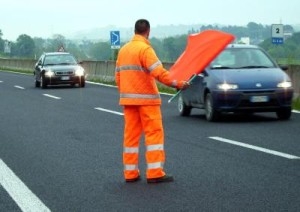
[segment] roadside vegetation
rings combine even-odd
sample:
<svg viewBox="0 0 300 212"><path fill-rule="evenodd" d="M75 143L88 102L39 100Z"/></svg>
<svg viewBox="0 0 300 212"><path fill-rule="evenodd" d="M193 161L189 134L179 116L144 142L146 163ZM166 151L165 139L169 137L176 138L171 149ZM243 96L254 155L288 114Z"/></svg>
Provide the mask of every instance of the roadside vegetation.
<svg viewBox="0 0 300 212"><path fill-rule="evenodd" d="M293 109L300 111L300 96L296 98L295 98L293 102Z"/></svg>

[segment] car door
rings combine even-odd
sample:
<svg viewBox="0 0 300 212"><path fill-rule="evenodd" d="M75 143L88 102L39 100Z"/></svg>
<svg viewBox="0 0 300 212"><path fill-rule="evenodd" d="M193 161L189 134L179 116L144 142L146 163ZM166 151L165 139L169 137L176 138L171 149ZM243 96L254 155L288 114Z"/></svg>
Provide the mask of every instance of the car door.
<svg viewBox="0 0 300 212"><path fill-rule="evenodd" d="M187 90L183 90L183 97L187 105L190 105L194 107L202 107L203 101L203 92L205 85L204 86L205 79L204 81L206 73L202 72L202 73L196 75L196 77L189 83L191 83Z"/></svg>
<svg viewBox="0 0 300 212"><path fill-rule="evenodd" d="M198 80L194 83L198 86L196 86L197 92L195 93L196 103L200 105L203 105L204 103L204 94L206 87L206 81L207 73L205 69L204 71L198 74L196 79Z"/></svg>

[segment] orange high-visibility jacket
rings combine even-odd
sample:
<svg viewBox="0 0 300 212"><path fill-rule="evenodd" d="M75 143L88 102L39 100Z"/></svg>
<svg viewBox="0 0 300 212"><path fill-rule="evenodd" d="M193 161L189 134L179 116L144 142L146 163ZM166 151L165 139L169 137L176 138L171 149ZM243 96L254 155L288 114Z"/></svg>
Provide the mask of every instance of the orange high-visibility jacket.
<svg viewBox="0 0 300 212"><path fill-rule="evenodd" d="M135 35L130 42L126 44L120 49L117 60L116 65L115 79L120 93L120 105L157 105L161 104L161 100L156 83L156 79L157 80L164 84L168 86L176 87L179 86L176 80L172 80L169 76L169 71L163 68L163 66L161 62L156 55L148 40L144 37L140 35Z"/></svg>

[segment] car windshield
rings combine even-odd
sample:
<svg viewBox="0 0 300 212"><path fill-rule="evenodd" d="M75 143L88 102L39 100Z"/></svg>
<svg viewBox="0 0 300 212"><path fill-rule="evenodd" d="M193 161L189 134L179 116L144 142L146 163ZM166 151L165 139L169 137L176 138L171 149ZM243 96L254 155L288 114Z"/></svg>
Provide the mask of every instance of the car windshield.
<svg viewBox="0 0 300 212"><path fill-rule="evenodd" d="M260 49L252 48L227 48L210 64L210 68L213 69L233 69L254 68L268 68L275 67L275 65L271 59Z"/></svg>
<svg viewBox="0 0 300 212"><path fill-rule="evenodd" d="M47 55L44 60L44 65L72 65L77 64L77 62L73 56L71 55L66 54L63 54L59 55Z"/></svg>

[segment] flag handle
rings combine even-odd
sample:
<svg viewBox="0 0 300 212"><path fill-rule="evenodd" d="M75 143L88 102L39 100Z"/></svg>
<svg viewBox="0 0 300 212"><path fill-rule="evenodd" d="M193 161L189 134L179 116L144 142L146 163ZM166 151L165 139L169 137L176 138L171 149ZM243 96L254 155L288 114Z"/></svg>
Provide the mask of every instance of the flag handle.
<svg viewBox="0 0 300 212"><path fill-rule="evenodd" d="M182 89L179 90L179 91L168 100L168 104L169 103L175 99L182 91ZM194 74L193 75L189 80L188 83L191 84L192 80L198 75Z"/></svg>

